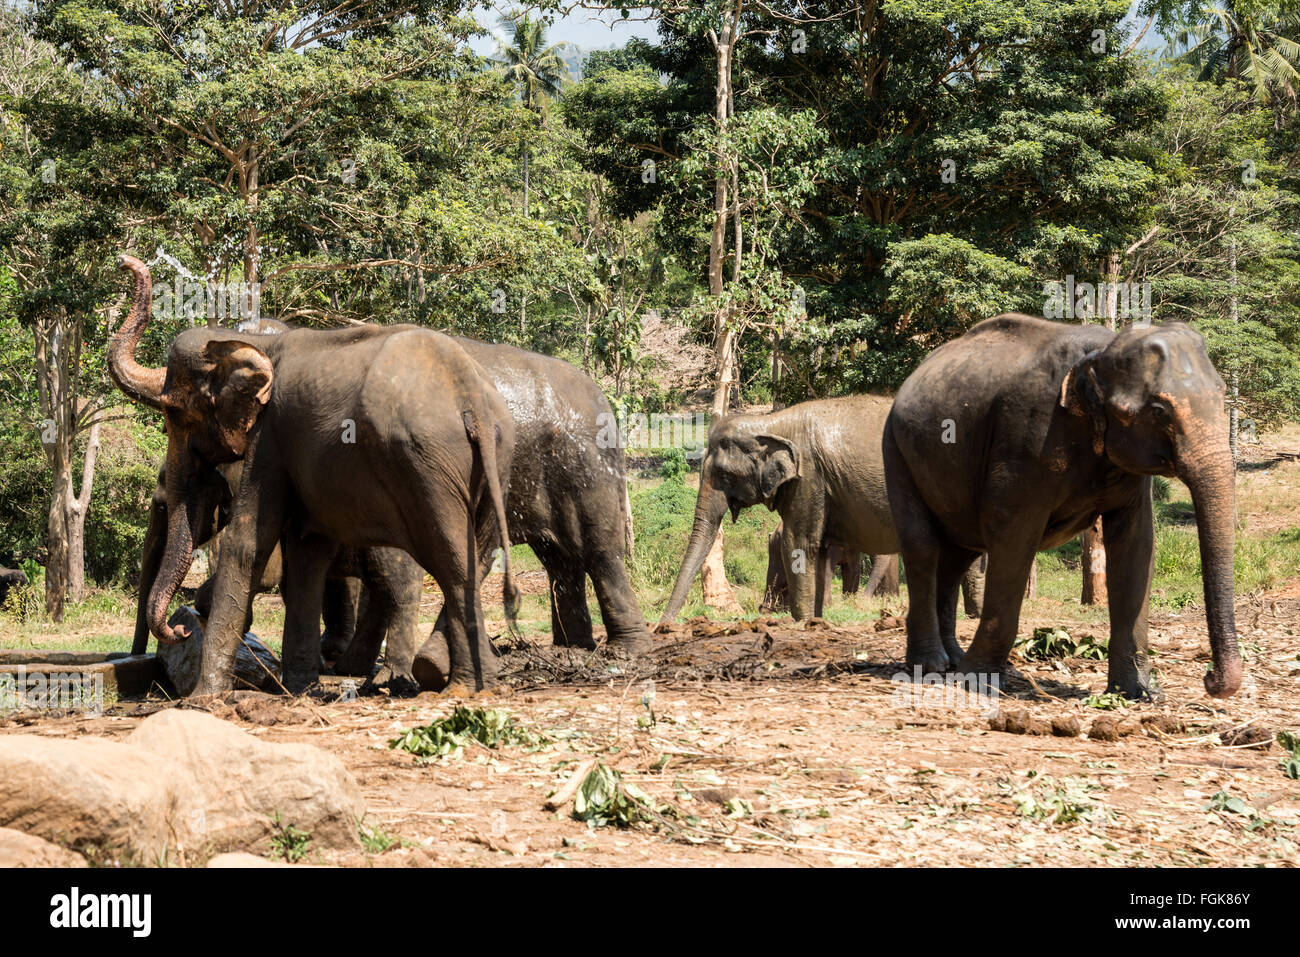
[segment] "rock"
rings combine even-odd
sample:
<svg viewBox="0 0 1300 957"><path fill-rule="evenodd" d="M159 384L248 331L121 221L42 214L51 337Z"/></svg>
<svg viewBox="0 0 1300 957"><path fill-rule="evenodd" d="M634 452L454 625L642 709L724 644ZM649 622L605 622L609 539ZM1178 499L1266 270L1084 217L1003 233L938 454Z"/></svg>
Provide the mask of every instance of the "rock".
<svg viewBox="0 0 1300 957"><path fill-rule="evenodd" d="M1051 730L1052 735L1060 737L1078 737L1082 732L1081 723L1075 715L1061 715L1052 719Z"/></svg>
<svg viewBox="0 0 1300 957"><path fill-rule="evenodd" d="M185 767L196 781L201 803L186 808L203 838L215 850L269 846L277 813L282 825L310 834L313 848L354 848L360 845L355 822L364 816L364 805L358 784L338 758L308 744L262 742L227 723L201 712L175 709L149 717L127 738L126 744Z"/></svg>
<svg viewBox="0 0 1300 957"><path fill-rule="evenodd" d="M360 846L355 823L365 812L358 785L337 758L309 745L265 743L202 711L171 709L150 716L122 743L93 738L71 740L31 735L0 736L0 827L5 826L91 854L98 862L148 865L195 863L208 854L231 850L269 850L278 825L310 835L310 850L355 849Z"/></svg>
<svg viewBox="0 0 1300 957"><path fill-rule="evenodd" d="M66 847L93 852L98 861L146 864L170 863L179 838L173 836L173 828L185 834L184 811L199 800L190 777L180 765L137 748L93 738L65 739L32 735L0 736L0 826L11 827Z"/></svg>
<svg viewBox="0 0 1300 957"><path fill-rule="evenodd" d="M191 638L174 645L158 643L157 655L165 674L178 694L183 697L189 696L198 684L204 634L203 621L192 607L182 606L171 617L168 624L184 623L191 631ZM246 633L236 653L234 677L235 686L271 692L279 691L280 662L276 656L251 633Z"/></svg>
<svg viewBox="0 0 1300 957"><path fill-rule="evenodd" d="M84 868L89 865L80 855L43 839L13 829L0 827L0 869L21 868Z"/></svg>

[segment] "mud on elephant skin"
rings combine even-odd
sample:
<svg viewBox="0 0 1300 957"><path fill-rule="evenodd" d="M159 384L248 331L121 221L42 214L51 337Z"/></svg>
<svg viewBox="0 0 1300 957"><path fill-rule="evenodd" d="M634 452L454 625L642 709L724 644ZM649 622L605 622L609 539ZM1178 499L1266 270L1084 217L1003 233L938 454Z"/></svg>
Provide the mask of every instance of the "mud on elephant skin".
<svg viewBox="0 0 1300 957"><path fill-rule="evenodd" d="M1205 676L1206 690L1216 698L1234 694L1242 680L1233 609L1234 467L1227 440L1223 382L1210 361L1200 334L1179 323L1113 332L1100 325L1073 325L1010 313L983 322L933 352L900 388L885 429L884 450L890 503L909 580L907 663L925 672L1000 673L1015 640L1025 588L1036 552L1058 546L1102 518L1107 560L1110 631L1108 690L1138 699L1151 693L1147 618L1154 559L1151 475L1176 476L1188 486L1195 506L1213 670ZM969 648L963 653L955 638L956 582L981 550L988 553L983 617Z"/></svg>
<svg viewBox="0 0 1300 957"><path fill-rule="evenodd" d="M832 542L872 555L896 553L898 546L889 509L879 440L892 400L874 395L801 402L771 414L729 415L711 424L707 449L701 463L700 486L692 530L676 583L661 620L670 621L678 616L728 509L735 520L741 510L761 503L780 514L785 542L780 558L790 589L791 614L797 621L821 615L824 584L831 571L822 548Z"/></svg>
<svg viewBox="0 0 1300 957"><path fill-rule="evenodd" d="M624 453L618 443L605 441L614 415L600 387L588 376L568 362L510 346L456 337L457 342L484 372L505 401L515 424L515 449L506 501L512 543L530 545L549 577L553 643L590 649L596 647L587 599L587 578L591 580L606 630L607 648L628 655L648 651L652 641L625 566L629 535ZM439 688L444 680L446 651L427 643L410 668L424 688ZM379 652L379 636L359 632L345 664L356 673L364 672ZM389 628L385 666L402 670L415 651L408 633ZM480 573L486 575L491 565L491 551L480 556ZM397 581L400 575L387 575L384 580Z"/></svg>
<svg viewBox="0 0 1300 957"><path fill-rule="evenodd" d="M164 554L148 604L149 629L163 641L179 640L165 621L167 605L190 565L193 544L226 485L216 467L244 458L245 469L223 538L198 694L229 689L234 652L260 576L277 543L283 543L285 606L284 683L294 691L315 680L320 668L319 619L325 575L339 544L359 548L385 546L408 550L443 589L453 679L475 689L494 682L496 667L485 632L479 592L479 554L509 536L503 494L513 450L513 422L499 395L461 348L447 336L414 326L362 327L328 331L297 329L270 336L210 328L187 329L173 342L164 369L142 368L132 354L148 322L151 281L143 262L122 257L135 279L131 314L109 345L110 374L125 395L163 411L167 426L167 536ZM509 619L518 600L506 553L504 589Z"/></svg>

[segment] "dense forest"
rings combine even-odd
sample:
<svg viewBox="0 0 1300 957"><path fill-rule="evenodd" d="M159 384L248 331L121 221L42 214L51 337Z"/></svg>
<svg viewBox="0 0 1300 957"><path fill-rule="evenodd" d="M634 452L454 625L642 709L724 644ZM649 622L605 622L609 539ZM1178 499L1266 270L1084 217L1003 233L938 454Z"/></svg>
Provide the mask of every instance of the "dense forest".
<svg viewBox="0 0 1300 957"><path fill-rule="evenodd" d="M152 267L154 319L140 357L154 367L181 328L261 317L322 328L356 322L415 323L562 356L597 377L619 412L711 411L896 388L931 348L1008 309L1084 323L1188 322L1204 334L1244 436L1300 416L1300 170L1295 116L1300 83L1300 3L1169 0L904 0L831 4L741 0L619 6L540 4L507 9L448 1L205 4L141 0L38 0L0 8L0 565L44 565L46 609L56 618L91 585L131 582L164 440L157 415L125 404L104 372L105 343L124 315L127 287L116 257L129 250ZM563 16L600 14L652 23L658 36L575 58L555 36ZM498 52L481 57L468 45L490 25Z"/></svg>

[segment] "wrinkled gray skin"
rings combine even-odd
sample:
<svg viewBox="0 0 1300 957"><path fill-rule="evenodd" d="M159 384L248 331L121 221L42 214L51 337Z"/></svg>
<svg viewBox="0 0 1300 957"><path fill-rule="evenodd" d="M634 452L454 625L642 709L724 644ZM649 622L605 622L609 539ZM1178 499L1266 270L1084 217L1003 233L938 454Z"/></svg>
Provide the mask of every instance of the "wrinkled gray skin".
<svg viewBox="0 0 1300 957"><path fill-rule="evenodd" d="M830 573L829 563L821 559L824 545L834 542L874 556L899 550L886 495L879 440L892 400L874 395L803 402L769 414L727 416L711 425L708 446L701 463L701 476L693 529L663 621L677 618L728 509L734 520L742 509L761 503L780 514L785 538L781 559L790 590L791 615L798 621L821 615L824 584Z"/></svg>
<svg viewBox="0 0 1300 957"><path fill-rule="evenodd" d="M890 501L909 581L907 663L926 672L999 673L1003 668L1017 633L1021 606L1035 553L1058 546L1102 518L1106 551L1110 623L1108 691L1139 699L1151 694L1147 617L1154 556L1151 475L1177 476L1188 486L1195 505L1213 669L1204 679L1207 692L1219 698L1234 694L1242 681L1233 605L1234 467L1227 440L1223 382L1210 362L1201 335L1179 323L1113 332L1100 325L1073 325L1010 313L989 320L934 351L902 385L888 419L883 445ZM955 639L956 580L982 550L988 553L983 617L965 654Z"/></svg>
<svg viewBox="0 0 1300 957"><path fill-rule="evenodd" d="M515 424L515 450L506 501L512 543L527 543L537 555L550 579L553 642L558 644L590 649L596 647L587 600L587 577L591 578L606 630L608 649L629 654L644 653L652 642L626 570L625 474L623 453L617 444L598 441L602 433L611 433L612 410L596 382L568 362L510 346L456 337L457 342L485 373L509 409ZM377 656L385 633L379 628L360 629L339 670L364 673ZM431 643L410 666L423 687L441 687L446 653ZM389 628L385 666L402 672L414 652L408 630ZM480 572L486 575L492 557L486 552L480 559ZM387 577L388 581L402 581L400 572Z"/></svg>
<svg viewBox="0 0 1300 957"><path fill-rule="evenodd" d="M388 546L409 551L437 580L444 593L451 679L473 690L494 683L496 667L486 635L479 596L479 554L508 535L503 493L513 449L513 423L499 395L454 340L412 325L258 335L210 328L192 328L177 336L164 369L142 368L132 355L148 321L152 284L145 264L124 255L123 266L135 275L132 312L108 348L110 375L126 396L163 410L167 426L167 544L146 610L150 631L163 642L185 639L166 622L167 606L189 567L194 542L227 485L216 467L244 458L245 469L223 537L197 695L229 690L235 650L260 577L277 543L283 544L285 605L284 684L298 692L320 674L320 619L325 576L340 544L357 548ZM507 616L512 618L516 599L507 553L504 566Z"/></svg>

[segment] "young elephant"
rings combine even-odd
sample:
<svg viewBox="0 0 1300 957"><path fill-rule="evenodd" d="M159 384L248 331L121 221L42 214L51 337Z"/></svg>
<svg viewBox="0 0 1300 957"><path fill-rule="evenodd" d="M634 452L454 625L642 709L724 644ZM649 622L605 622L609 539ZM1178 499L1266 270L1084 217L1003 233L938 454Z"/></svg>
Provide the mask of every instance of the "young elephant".
<svg viewBox="0 0 1300 957"><path fill-rule="evenodd" d="M150 630L162 641L184 640L165 621L168 604L189 566L193 543L226 484L216 467L244 458L245 470L222 542L198 694L229 689L234 655L260 574L278 542L283 544L285 606L284 684L297 691L314 681L319 671L319 619L325 575L339 544L355 547L390 546L410 552L438 581L444 595L453 680L476 689L491 683L496 668L481 616L478 557L487 544L509 539L503 494L513 450L513 423L503 401L460 347L445 335L412 326L364 327L326 331L296 329L276 335L243 334L225 329L193 328L181 333L170 348L167 368L144 369L132 355L147 323L152 284L145 265L124 255L122 265L136 276L132 312L109 346L110 373L125 395L164 411L168 430L167 485L168 526L166 551L147 607ZM513 617L515 595L507 552L504 562L507 615Z"/></svg>
<svg viewBox="0 0 1300 957"><path fill-rule="evenodd" d="M1196 513L1213 670L1204 677L1206 690L1215 697L1231 696L1242 682L1233 606L1234 467L1226 436L1223 382L1211 364L1200 334L1179 323L1114 332L1098 325L1075 326L1012 313L988 320L933 352L901 387L885 427L884 454L890 503L909 580L907 661L927 672L992 673L1002 671L1016 636L1021 605L1035 552L1058 546L1102 518L1107 559L1110 625L1108 690L1136 698L1150 694L1147 614L1153 567L1152 475L1178 476L1191 491ZM983 617L965 655L955 639L956 581L982 550L988 553Z"/></svg>
<svg viewBox="0 0 1300 957"><path fill-rule="evenodd" d="M873 395L803 402L769 414L730 415L712 424L704 457L692 534L663 621L676 619L729 508L734 520L742 509L761 503L780 514L783 528L782 566L788 582L791 612L796 621L822 615L822 597L831 571L822 548L832 542L872 555L892 554L899 549L889 509L879 442L891 400Z"/></svg>

